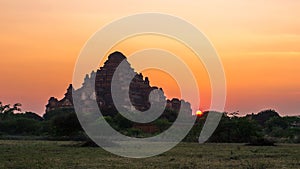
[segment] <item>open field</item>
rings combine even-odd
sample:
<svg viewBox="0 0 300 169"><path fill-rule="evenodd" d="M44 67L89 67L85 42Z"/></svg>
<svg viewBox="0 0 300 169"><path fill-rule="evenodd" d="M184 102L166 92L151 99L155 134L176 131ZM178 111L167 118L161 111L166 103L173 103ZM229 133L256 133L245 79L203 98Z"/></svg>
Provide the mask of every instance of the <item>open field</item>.
<svg viewBox="0 0 300 169"><path fill-rule="evenodd" d="M0 140L0 168L26 168L30 169L41 168L55 168L59 169L68 168L72 169L81 168L129 168L186 168L229 168L262 169L266 168L275 169L280 168L295 169L300 168L300 145L292 144L283 144L273 147L259 147L245 146L241 144L205 144L201 145L194 143L181 143L171 150L158 156L144 159L132 159L120 157L109 153L100 148L84 147L75 147L76 142L56 141L27 141L5 140Z"/></svg>

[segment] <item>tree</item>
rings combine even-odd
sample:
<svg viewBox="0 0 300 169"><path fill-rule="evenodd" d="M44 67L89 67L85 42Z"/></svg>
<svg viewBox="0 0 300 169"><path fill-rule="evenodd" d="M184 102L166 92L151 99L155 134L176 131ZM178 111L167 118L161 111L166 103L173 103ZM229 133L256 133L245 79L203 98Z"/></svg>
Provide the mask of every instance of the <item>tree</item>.
<svg viewBox="0 0 300 169"><path fill-rule="evenodd" d="M250 142L252 138L255 138L260 137L261 128L260 127L257 123L256 121L249 119L246 117L236 117L238 116L228 117L228 115L224 113L219 124L217 128L212 136L209 140L209 141L214 142Z"/></svg>
<svg viewBox="0 0 300 169"><path fill-rule="evenodd" d="M124 129L131 128L133 126L133 122L129 120L123 116L119 113L113 118L113 122L118 125L119 129L123 130Z"/></svg>
<svg viewBox="0 0 300 169"><path fill-rule="evenodd" d="M256 120L261 126L265 126L265 123L270 119L274 117L280 117L278 113L274 110L270 109L268 110L264 110L255 115L252 115L252 119Z"/></svg>
<svg viewBox="0 0 300 169"><path fill-rule="evenodd" d="M169 127L173 124L166 119L162 118L160 119L158 119L154 121L154 125L159 128L159 129L161 132L169 128Z"/></svg>
<svg viewBox="0 0 300 169"><path fill-rule="evenodd" d="M0 132L4 134L13 135L40 135L41 123L43 119L39 116L36 114L31 112L21 113L14 113L16 112L20 112L21 110L20 108L21 104L17 103L12 106L8 105L10 104L4 105L0 102Z"/></svg>
<svg viewBox="0 0 300 169"><path fill-rule="evenodd" d="M2 117L2 120L7 118L7 116L14 114L15 111L21 111L20 106L22 105L19 103L17 103L13 105L13 107L10 106L10 104L4 105L3 106L2 102L0 102L0 113Z"/></svg>
<svg viewBox="0 0 300 169"><path fill-rule="evenodd" d="M50 126L49 126L48 130L49 133L54 135L55 136L74 136L83 131L83 130L77 117L76 113L71 111L69 112L58 113L54 110L53 114L56 114L48 120ZM59 110L58 112L60 112Z"/></svg>

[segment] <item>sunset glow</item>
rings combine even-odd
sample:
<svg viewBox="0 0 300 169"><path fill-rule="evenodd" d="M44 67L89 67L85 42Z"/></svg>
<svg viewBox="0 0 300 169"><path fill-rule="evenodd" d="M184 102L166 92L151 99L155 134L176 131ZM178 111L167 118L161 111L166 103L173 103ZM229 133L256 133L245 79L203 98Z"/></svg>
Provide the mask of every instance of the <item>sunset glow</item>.
<svg viewBox="0 0 300 169"><path fill-rule="evenodd" d="M68 85L72 82L72 76L77 57L85 42L100 28L119 18L137 13L150 12L159 12L177 16L184 19L192 24L204 33L215 47L224 65L227 84L227 101L225 110L230 112L239 110L241 114L254 113L266 108L273 108L285 115L296 115L300 113L300 80L299 76L300 68L300 12L300 1L292 0L282 1L276 0L263 2L259 0L247 1L237 1L233 0L225 1L139 1L135 0L130 3L121 1L98 1L94 0L82 1L57 1L53 0L31 1L1 0L0 5L0 55L1 59L0 66L1 77L0 90L0 102L13 104L20 101L23 111L33 111L39 114L43 114L48 100L51 96L62 98ZM196 67L192 59L192 53L180 43L165 38L152 36L143 36L131 38L112 47L108 52L118 50L129 56L137 50L147 47L160 47L180 55L196 73L199 89L201 110L205 111L210 107L211 93L209 77L204 67ZM165 74L152 70L146 70L144 75L149 76L151 82L155 85L163 87L168 97L180 97L180 92L175 80Z"/></svg>

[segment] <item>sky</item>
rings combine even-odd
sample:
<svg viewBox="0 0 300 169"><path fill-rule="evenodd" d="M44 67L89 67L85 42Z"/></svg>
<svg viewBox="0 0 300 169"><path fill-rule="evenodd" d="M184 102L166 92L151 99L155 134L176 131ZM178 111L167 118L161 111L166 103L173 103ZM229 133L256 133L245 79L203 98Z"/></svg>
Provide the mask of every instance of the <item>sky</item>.
<svg viewBox="0 0 300 169"><path fill-rule="evenodd" d="M300 68L300 1L294 0L247 0L243 1L233 0L223 1L219 0L205 1L160 1L156 0L147 2L135 0L128 1L70 0L61 1L55 0L34 0L30 1L0 0L0 70L1 74L0 93L0 101L7 104L22 103L22 111L32 111L43 115L48 99L52 96L62 98L68 85L72 82L72 77L77 58L86 41L99 29L112 21L122 17L138 13L149 12L160 12L180 17L191 23L204 33L215 47L223 64L226 76L227 86L227 98L225 110L230 112L238 111L242 114L255 113L263 109L270 108L276 109L282 115L300 115L300 80L299 76ZM172 80L170 87L156 72L144 71L154 85L161 85L165 90L167 96L174 97L178 95L178 89ZM209 89L205 88L210 83L202 79L202 97L209 101ZM139 48L143 47L137 38L124 43ZM130 54L132 51L122 45L125 54ZM152 39L156 37L141 37ZM183 57L189 57L186 53Z"/></svg>

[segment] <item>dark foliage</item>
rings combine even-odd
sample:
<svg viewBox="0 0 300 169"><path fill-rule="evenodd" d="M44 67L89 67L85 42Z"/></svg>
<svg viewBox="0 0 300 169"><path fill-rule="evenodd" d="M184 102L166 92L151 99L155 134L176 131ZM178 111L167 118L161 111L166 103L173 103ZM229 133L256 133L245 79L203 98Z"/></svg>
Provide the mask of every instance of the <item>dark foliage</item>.
<svg viewBox="0 0 300 169"><path fill-rule="evenodd" d="M232 114L224 113L217 128L208 141L211 142L226 142L230 143L234 142L247 143L250 145L271 145L275 142L283 142L300 143L300 118L295 116L293 117L280 117L276 111L272 110L266 110L254 115L254 114L243 117L238 117L237 114ZM19 104L15 104L14 106L4 105L0 101L0 135L33 136L42 136L50 139L67 140L90 140L85 134L77 118L77 116L74 110L70 108L60 109L46 113L43 118L32 112L20 113L15 113L16 111L20 111ZM168 129L177 118L177 112L170 110L166 110L158 119L148 124L143 128L139 128L141 124L132 122L119 114L112 116L105 116L104 119L114 128L127 136L136 137L150 137L158 134ZM205 112L202 116L197 117L196 122L191 130L184 140L190 142L197 142L201 131L209 112ZM152 132L148 132L151 128Z"/></svg>
<svg viewBox="0 0 300 169"><path fill-rule="evenodd" d="M229 117L225 114L223 114L222 118L216 130L212 136L209 141L212 142L226 142L230 143L235 142L250 142L251 138L255 137L259 137L261 129L256 122L247 118L243 117L239 117L233 116L235 117Z"/></svg>
<svg viewBox="0 0 300 169"><path fill-rule="evenodd" d="M44 114L43 117L45 120L49 120L56 116L67 113L72 113L76 111L72 108L60 108L62 109L58 109L56 110L50 111Z"/></svg>
<svg viewBox="0 0 300 169"><path fill-rule="evenodd" d="M254 120L255 120L262 126L264 126L266 122L267 121L272 118L275 117L280 117L278 113L274 110L270 109L268 110L264 110L258 113L259 114L253 114L249 116Z"/></svg>
<svg viewBox="0 0 300 169"><path fill-rule="evenodd" d="M51 118L47 120L49 120L50 127L49 125L49 133L55 136L73 136L79 133L83 130L77 118L77 116L75 112L73 111L71 111L67 110L69 111L62 113L58 113L61 111L55 112L49 112L56 115L51 116Z"/></svg>

